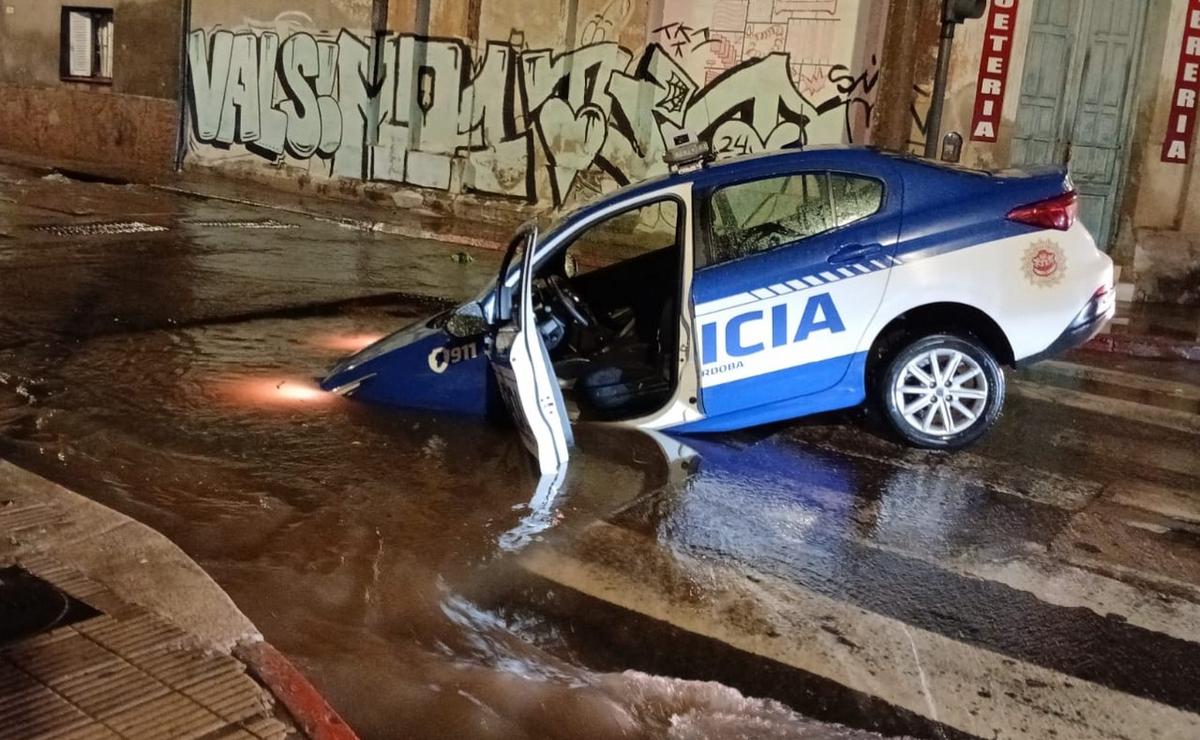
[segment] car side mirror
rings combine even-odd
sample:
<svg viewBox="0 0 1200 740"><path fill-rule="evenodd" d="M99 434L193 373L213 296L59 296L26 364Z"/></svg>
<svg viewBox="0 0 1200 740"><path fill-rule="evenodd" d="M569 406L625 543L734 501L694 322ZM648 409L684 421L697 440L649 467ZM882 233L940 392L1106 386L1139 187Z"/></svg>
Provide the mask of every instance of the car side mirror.
<svg viewBox="0 0 1200 740"><path fill-rule="evenodd" d="M487 323L478 304L473 302L459 308L449 319L446 325L446 331L453 337L459 339L465 339L477 337L485 333L487 329Z"/></svg>

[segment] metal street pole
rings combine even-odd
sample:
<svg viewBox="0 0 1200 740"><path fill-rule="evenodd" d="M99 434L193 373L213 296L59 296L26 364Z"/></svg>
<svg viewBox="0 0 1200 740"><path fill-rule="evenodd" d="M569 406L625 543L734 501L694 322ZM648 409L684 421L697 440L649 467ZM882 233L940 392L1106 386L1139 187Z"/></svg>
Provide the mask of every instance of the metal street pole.
<svg viewBox="0 0 1200 740"><path fill-rule="evenodd" d="M926 123L926 136L924 157L936 159L940 142L941 128L953 42L956 24L948 21L943 21L931 104Z"/></svg>
<svg viewBox="0 0 1200 740"><path fill-rule="evenodd" d="M987 0L943 0L942 25L933 92L929 111L926 122L926 136L924 157L936 159L940 142L942 120L954 37L956 26L968 19L977 19L983 16L987 6Z"/></svg>

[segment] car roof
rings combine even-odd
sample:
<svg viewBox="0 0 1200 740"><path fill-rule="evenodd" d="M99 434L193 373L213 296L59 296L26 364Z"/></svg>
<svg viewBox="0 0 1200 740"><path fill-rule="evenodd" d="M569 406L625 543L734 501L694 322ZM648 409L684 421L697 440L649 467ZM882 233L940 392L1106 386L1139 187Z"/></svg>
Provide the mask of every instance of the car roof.
<svg viewBox="0 0 1200 740"><path fill-rule="evenodd" d="M854 168L877 165L884 154L874 147L847 145L830 145L763 152L720 160L699 170L690 173L694 182L704 185L718 184L723 181L736 180L760 174L769 174L777 172L779 167L802 166L807 159L819 159L822 166L843 166Z"/></svg>
<svg viewBox="0 0 1200 740"><path fill-rule="evenodd" d="M775 150L725 158L688 172L674 172L653 177L618 189L604 196L556 217L557 227L588 218L595 213L671 186L686 183L702 187L712 187L723 183L779 174L781 169L804 166L806 160L819 158L821 167L845 167L852 170L878 170L884 160L892 160L893 156L873 147L857 145L830 145L791 149Z"/></svg>
<svg viewBox="0 0 1200 740"><path fill-rule="evenodd" d="M687 182L706 187L762 175L776 174L781 167L803 166L806 159L820 159L822 166L843 166L853 169L877 167L883 159L891 159L888 155L873 147L848 145L832 145L793 149L776 150L726 158L688 172L663 174L619 189L589 204L581 211L608 207L623 200L632 199L660 189Z"/></svg>

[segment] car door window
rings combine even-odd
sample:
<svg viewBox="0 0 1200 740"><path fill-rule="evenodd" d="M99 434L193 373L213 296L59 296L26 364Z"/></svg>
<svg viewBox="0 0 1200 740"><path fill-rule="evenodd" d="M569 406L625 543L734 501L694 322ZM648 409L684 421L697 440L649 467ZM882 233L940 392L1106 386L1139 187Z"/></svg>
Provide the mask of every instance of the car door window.
<svg viewBox="0 0 1200 740"><path fill-rule="evenodd" d="M565 270L568 277L580 276L611 265L674 246L677 241L679 218L679 203L674 200L662 200L634 208L606 219L587 228L573 240L566 253Z"/></svg>
<svg viewBox="0 0 1200 740"><path fill-rule="evenodd" d="M815 172L757 180L725 187L716 191L711 199L712 230L707 265L722 263L795 243L862 219L878 211L882 205L883 185L877 180L838 173Z"/></svg>
<svg viewBox="0 0 1200 740"><path fill-rule="evenodd" d="M881 209L883 202L883 183L874 179L835 173L830 175L831 193L838 227L842 227L871 216Z"/></svg>

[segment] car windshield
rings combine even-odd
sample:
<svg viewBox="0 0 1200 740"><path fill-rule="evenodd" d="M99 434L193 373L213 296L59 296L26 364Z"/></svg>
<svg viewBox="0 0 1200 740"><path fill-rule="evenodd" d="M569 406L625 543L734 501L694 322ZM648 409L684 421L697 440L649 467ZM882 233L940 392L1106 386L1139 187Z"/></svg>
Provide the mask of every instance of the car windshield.
<svg viewBox="0 0 1200 740"><path fill-rule="evenodd" d="M576 223L576 216L583 210L596 207L598 202L590 202L565 211L546 210L536 215L517 229L508 247L499 275L503 275L506 289L511 292L519 280L521 260L514 257L513 252L522 250L521 235L527 233L530 228L535 229L536 236L534 245L535 259L541 261L545 245L552 245L556 243L567 225ZM490 314L491 301L495 292L496 282L491 282L475 297L474 302L484 308L486 314Z"/></svg>

